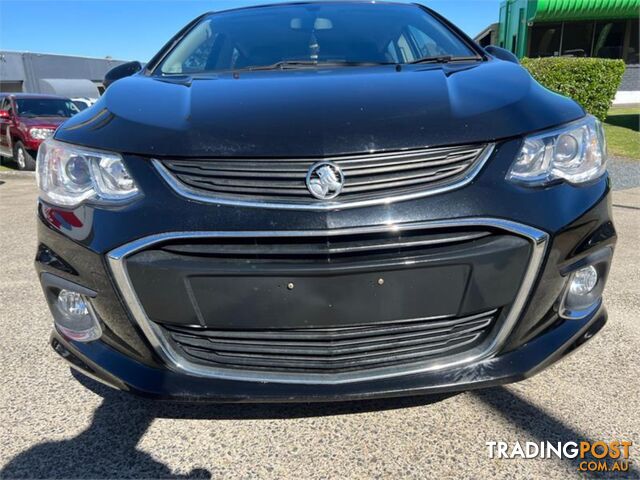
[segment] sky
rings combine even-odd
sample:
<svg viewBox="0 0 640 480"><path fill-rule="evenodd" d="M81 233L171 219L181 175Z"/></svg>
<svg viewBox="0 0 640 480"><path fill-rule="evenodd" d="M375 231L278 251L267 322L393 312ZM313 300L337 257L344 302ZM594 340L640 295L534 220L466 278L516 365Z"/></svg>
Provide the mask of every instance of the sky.
<svg viewBox="0 0 640 480"><path fill-rule="evenodd" d="M24 51L98 57L102 58L109 56L115 59L147 61L180 29L199 14L212 10L221 10L240 6L264 3L278 3L279 0L0 0L0 50ZM473 37L490 24L498 20L500 0L411 0L421 2L439 12Z"/></svg>

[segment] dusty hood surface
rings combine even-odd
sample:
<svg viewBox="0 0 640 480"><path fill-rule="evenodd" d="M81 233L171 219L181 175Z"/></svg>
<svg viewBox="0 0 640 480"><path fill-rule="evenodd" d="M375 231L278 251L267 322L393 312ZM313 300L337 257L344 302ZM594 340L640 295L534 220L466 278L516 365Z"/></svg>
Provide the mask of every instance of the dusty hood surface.
<svg viewBox="0 0 640 480"><path fill-rule="evenodd" d="M394 66L314 69L225 73L205 77L182 77L163 79L139 75L123 79L113 84L97 104L70 119L55 135L59 140L127 153L155 156L214 156L219 157L322 156L361 152L471 143L511 137L557 125L583 116L584 112L574 101L549 92L534 81L524 69L515 64L496 60L463 65L406 65L398 72Z"/></svg>
<svg viewBox="0 0 640 480"><path fill-rule="evenodd" d="M19 122L23 125L27 127L47 127L56 128L66 120L69 119L65 117L49 116L38 116L36 117L19 117Z"/></svg>

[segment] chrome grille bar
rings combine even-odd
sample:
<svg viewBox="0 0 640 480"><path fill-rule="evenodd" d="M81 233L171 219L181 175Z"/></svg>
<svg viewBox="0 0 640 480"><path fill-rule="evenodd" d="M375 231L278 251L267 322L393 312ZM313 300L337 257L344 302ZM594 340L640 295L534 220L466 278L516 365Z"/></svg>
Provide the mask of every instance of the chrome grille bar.
<svg viewBox="0 0 640 480"><path fill-rule="evenodd" d="M190 199L212 203L275 208L325 210L363 206L407 200L440 193L461 187L470 182L480 170L493 151L494 144L484 144L441 148L431 148L398 152L301 159L266 158L256 159L154 159L153 163L164 179L175 191ZM340 196L332 200L318 200L313 198L307 189L305 181L309 167L320 161L329 161L340 167L344 175L344 187Z"/></svg>
<svg viewBox="0 0 640 480"><path fill-rule="evenodd" d="M329 372L337 372L344 369L369 368L374 365L397 364L405 359L405 353L415 357L432 357L454 350L478 340L489 331L497 315L497 309L477 315L440 321L428 318L381 325L377 324L333 329L311 328L262 331L211 330L194 327L163 326L165 333L185 355L215 364L220 363L231 366L245 367L251 365L258 367L268 366L271 371L298 369L323 370Z"/></svg>

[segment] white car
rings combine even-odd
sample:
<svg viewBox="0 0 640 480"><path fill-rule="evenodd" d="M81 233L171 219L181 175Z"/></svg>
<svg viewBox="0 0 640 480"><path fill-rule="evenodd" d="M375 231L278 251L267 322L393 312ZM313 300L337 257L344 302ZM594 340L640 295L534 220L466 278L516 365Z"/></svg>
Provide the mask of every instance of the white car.
<svg viewBox="0 0 640 480"><path fill-rule="evenodd" d="M98 100L94 98L82 97L77 97L71 99L74 104L79 110L80 111L82 111L87 108L94 104L94 103Z"/></svg>

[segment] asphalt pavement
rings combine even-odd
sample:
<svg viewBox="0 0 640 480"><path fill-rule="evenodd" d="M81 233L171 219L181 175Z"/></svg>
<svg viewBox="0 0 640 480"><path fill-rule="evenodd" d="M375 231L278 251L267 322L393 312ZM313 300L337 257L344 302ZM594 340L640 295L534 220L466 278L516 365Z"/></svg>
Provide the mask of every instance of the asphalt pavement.
<svg viewBox="0 0 640 480"><path fill-rule="evenodd" d="M614 217L620 238L605 296L610 318L604 330L574 354L531 379L505 387L447 396L330 404L292 405L187 405L156 403L117 392L73 373L48 346L51 319L32 265L35 252L35 184L32 176L0 174L0 478L30 478L320 478L580 478L577 459L489 459L486 441L537 441L624 440L633 441L631 472L610 475L614 478L640 478L640 214L640 187L625 183L614 195ZM600 472L592 477L605 478Z"/></svg>

